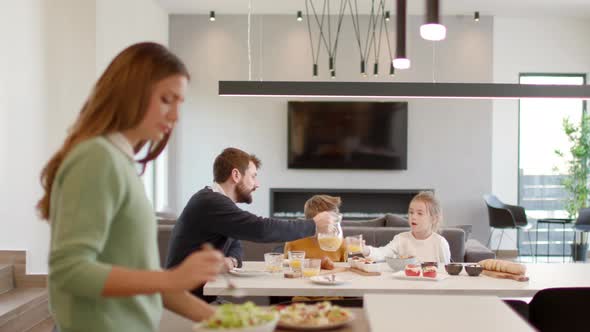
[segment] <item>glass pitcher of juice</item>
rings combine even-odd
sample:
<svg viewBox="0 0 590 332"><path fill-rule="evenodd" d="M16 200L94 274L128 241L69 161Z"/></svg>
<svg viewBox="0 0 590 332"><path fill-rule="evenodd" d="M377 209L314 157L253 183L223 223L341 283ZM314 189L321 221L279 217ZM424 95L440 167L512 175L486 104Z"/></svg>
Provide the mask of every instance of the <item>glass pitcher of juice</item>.
<svg viewBox="0 0 590 332"><path fill-rule="evenodd" d="M343 241L343 232L341 226L342 214L334 213L334 223L326 231L317 233L317 237L318 243L321 249L325 251L334 252L338 250L341 246Z"/></svg>

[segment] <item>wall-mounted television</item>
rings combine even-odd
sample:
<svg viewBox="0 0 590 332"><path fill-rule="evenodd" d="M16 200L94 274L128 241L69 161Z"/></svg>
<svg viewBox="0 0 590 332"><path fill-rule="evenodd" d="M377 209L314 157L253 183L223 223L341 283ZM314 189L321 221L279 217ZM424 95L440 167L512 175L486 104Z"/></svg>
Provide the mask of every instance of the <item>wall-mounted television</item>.
<svg viewBox="0 0 590 332"><path fill-rule="evenodd" d="M408 102L326 102L290 101L288 105L288 167L300 169L369 169L402 170L407 169L407 116Z"/></svg>

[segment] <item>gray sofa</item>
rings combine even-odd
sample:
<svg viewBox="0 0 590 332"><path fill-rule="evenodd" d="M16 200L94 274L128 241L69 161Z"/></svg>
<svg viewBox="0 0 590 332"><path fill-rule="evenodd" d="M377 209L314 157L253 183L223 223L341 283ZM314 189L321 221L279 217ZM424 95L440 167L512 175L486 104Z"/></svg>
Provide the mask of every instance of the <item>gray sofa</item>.
<svg viewBox="0 0 590 332"><path fill-rule="evenodd" d="M346 220L342 221L342 225L344 236L362 234L367 244L373 246L383 246L390 242L396 234L409 230L407 220L399 216L393 215L386 215L383 217L365 221L350 221ZM443 227L441 234L449 243L451 254L451 259L456 262L477 262L484 259L491 258L495 258L495 253L474 239L468 239L471 232L471 225L457 225L455 226ZM246 261L262 261L264 252L282 252L285 243L274 242L272 243L256 243L248 241L242 241L244 253L243 259ZM167 252L169 239L174 223L174 219L159 219L159 225L158 238L161 262L164 264Z"/></svg>

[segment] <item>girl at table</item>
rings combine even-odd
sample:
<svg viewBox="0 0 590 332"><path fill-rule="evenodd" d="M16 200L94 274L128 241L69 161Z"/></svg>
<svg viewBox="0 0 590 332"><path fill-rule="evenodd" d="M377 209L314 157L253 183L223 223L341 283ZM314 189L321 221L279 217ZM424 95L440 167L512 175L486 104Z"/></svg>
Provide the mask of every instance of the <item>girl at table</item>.
<svg viewBox="0 0 590 332"><path fill-rule="evenodd" d="M418 261L425 262L437 262L446 264L450 262L450 250L449 245L445 238L438 233L440 229L443 217L442 207L439 201L432 192L421 192L414 197L410 203L408 213L408 222L411 229L409 232L404 232L397 235L386 246L378 247L364 246L363 254L376 261L381 261L388 257L412 256L416 257Z"/></svg>
<svg viewBox="0 0 590 332"><path fill-rule="evenodd" d="M213 314L214 310L201 300L187 292L216 277L223 265L222 254L211 249L197 252L188 257L175 269L161 271L157 243L157 223L151 203L147 198L137 168L142 169L164 149L178 117L179 108L184 100L189 74L183 63L163 46L147 42L132 45L116 56L96 83L60 149L53 155L41 173L44 195L37 206L42 218L50 222L51 232L48 285L51 312L60 332L79 331L158 331L163 304L166 308L192 320L201 320ZM146 151L146 155L136 162L135 154L141 150Z"/></svg>

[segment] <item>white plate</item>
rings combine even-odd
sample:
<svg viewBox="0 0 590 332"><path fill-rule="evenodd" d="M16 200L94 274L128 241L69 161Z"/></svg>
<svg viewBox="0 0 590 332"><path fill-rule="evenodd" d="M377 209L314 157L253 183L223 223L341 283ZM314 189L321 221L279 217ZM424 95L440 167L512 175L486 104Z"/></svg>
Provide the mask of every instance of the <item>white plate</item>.
<svg viewBox="0 0 590 332"><path fill-rule="evenodd" d="M329 330L344 326L352 322L355 318L354 314L350 312L350 316L348 320L343 322L327 324L314 326L308 325L293 325L287 324L279 320L277 326L279 328L288 330L307 331L312 331Z"/></svg>
<svg viewBox="0 0 590 332"><path fill-rule="evenodd" d="M445 279L449 276L446 274L442 274L437 272L437 274L436 278L425 277L421 276L407 276L404 270L393 273L393 277L397 279L407 280L411 280L432 281L440 281Z"/></svg>
<svg viewBox="0 0 590 332"><path fill-rule="evenodd" d="M252 277L265 275L269 272L257 270L246 270L239 268L235 268L231 270L230 269L229 273L235 276L244 277Z"/></svg>
<svg viewBox="0 0 590 332"><path fill-rule="evenodd" d="M337 285L346 283L350 281L349 279L345 279L337 275L336 274L333 282L330 275L320 275L318 276L314 276L309 278L309 280L313 282L313 283L325 285Z"/></svg>

